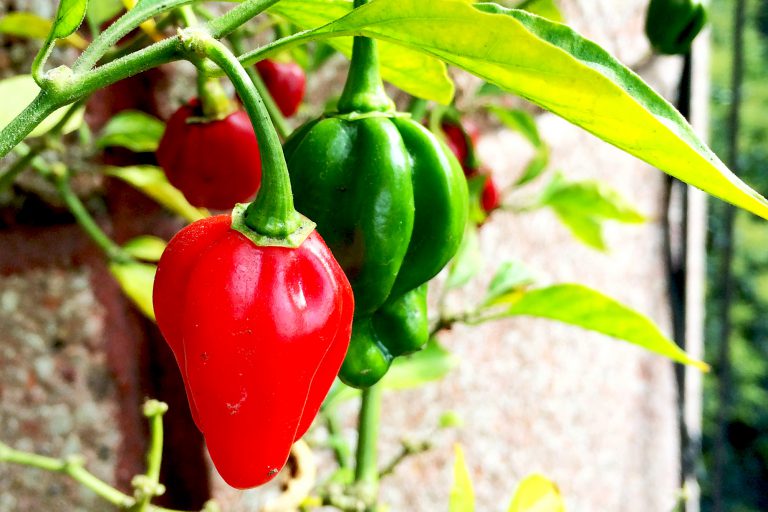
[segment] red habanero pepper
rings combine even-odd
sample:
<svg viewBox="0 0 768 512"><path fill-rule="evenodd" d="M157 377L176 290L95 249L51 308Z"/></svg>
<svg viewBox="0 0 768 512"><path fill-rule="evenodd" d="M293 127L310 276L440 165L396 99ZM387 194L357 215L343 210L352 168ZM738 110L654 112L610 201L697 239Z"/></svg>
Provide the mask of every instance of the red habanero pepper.
<svg viewBox="0 0 768 512"><path fill-rule="evenodd" d="M278 107L284 116L291 117L296 113L304 97L306 82L306 76L303 69L294 62L281 62L268 59L264 59L256 63L256 68Z"/></svg>
<svg viewBox="0 0 768 512"><path fill-rule="evenodd" d="M500 206L500 195L492 175L489 171L486 171L486 178L481 195L481 206L486 213L490 213Z"/></svg>
<svg viewBox="0 0 768 512"><path fill-rule="evenodd" d="M231 215L220 215L198 221L181 230L168 245L158 265L154 289L154 306L158 324L179 364L197 426L204 435L211 458L222 477L233 487L248 488L262 484L274 477L287 460L292 443L306 432L328 391L344 359L349 342L353 313L353 292L343 272L318 233L313 231L298 248L259 246L231 227Z"/></svg>
<svg viewBox="0 0 768 512"><path fill-rule="evenodd" d="M214 209L229 209L239 202L245 202L255 195L261 183L261 165L259 147L252 125L246 112L239 109L219 119L204 119L198 100L193 100L177 110L170 118L156 153L157 159L170 183L180 190L192 205Z"/></svg>
<svg viewBox="0 0 768 512"><path fill-rule="evenodd" d="M445 136L445 141L448 147L460 163L466 175L469 175L476 171L475 163L471 157L478 140L480 134L477 125L470 121L464 121L460 124L452 121L444 120L441 124L441 128Z"/></svg>

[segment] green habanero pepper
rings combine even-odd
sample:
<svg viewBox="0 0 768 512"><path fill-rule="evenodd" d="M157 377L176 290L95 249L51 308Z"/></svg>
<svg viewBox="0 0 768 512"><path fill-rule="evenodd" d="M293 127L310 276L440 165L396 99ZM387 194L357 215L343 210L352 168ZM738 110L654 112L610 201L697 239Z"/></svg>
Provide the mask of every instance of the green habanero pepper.
<svg viewBox="0 0 768 512"><path fill-rule="evenodd" d="M707 22L707 11L702 0L651 0L647 12L645 30L648 38L655 50L659 53L671 55L688 53L694 40Z"/></svg>
<svg viewBox="0 0 768 512"><path fill-rule="evenodd" d="M438 138L408 115L395 112L394 105L385 93L379 73L375 41L356 36L350 73L336 113L329 114L298 129L284 145L297 210L317 222L317 229L348 276L355 295L355 320L350 348L340 373L341 379L349 385L364 388L375 384L387 371L394 357L419 350L428 340L426 283L437 274L454 255L463 235L468 211L466 181L458 161Z"/></svg>

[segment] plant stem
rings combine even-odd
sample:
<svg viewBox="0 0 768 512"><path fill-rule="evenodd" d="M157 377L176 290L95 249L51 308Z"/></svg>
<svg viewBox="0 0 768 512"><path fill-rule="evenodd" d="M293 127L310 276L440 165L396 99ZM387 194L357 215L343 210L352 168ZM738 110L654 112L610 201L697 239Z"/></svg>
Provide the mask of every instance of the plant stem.
<svg viewBox="0 0 768 512"><path fill-rule="evenodd" d="M168 405L157 400L146 400L142 411L149 421L150 433L150 440L147 452L147 467L146 474L134 478L134 486L137 490L137 512L146 512L149 508L151 499L155 496L161 495L165 490L159 482L163 445L163 430L162 417L168 409Z"/></svg>
<svg viewBox="0 0 768 512"><path fill-rule="evenodd" d="M77 196L72 190L69 183L69 178L66 169L54 173L52 178L59 194L78 223L81 227L89 236L104 252L110 261L117 262L123 262L132 261L132 258L118 245L108 236L104 232L98 225Z"/></svg>
<svg viewBox="0 0 768 512"><path fill-rule="evenodd" d="M379 69L379 59L375 40L357 35L354 40L351 63L346 83L342 94L338 102L338 109L340 113L361 112L390 111L394 110L394 103L388 96L384 88ZM354 7L356 8L366 4L370 0L354 0Z"/></svg>
<svg viewBox="0 0 768 512"><path fill-rule="evenodd" d="M331 438L331 446L333 450L336 461L341 468L345 468L349 467L350 457L349 447L342 437L338 418L334 412L335 411L325 411L323 415L329 435Z"/></svg>
<svg viewBox="0 0 768 512"><path fill-rule="evenodd" d="M228 35L240 26L279 1L280 0L247 0L218 18L213 20L208 24L211 34L214 38L220 38Z"/></svg>
<svg viewBox="0 0 768 512"><path fill-rule="evenodd" d="M294 207L288 170L279 138L271 123L269 114L251 79L237 59L224 44L202 31L189 29L183 33L183 38L188 49L203 54L224 70L232 82L245 107L253 125L260 147L262 170L262 184L256 197L245 212L245 224L258 234L275 239L285 239L300 228L302 221Z"/></svg>
<svg viewBox="0 0 768 512"><path fill-rule="evenodd" d="M67 460L57 459L36 454L13 449L0 442L0 461L28 466L48 471L63 473L107 501L121 508L126 509L134 505L134 499L112 487L89 472L83 466L82 461L74 457Z"/></svg>
<svg viewBox="0 0 768 512"><path fill-rule="evenodd" d="M245 69L266 107L275 128L280 136L283 140L287 138L291 130L286 120L260 76L252 66L247 66ZM234 32L227 37L234 51L238 54L242 54L244 50L242 43L242 37L239 32Z"/></svg>
<svg viewBox="0 0 768 512"><path fill-rule="evenodd" d="M362 396L358 428L358 441L356 454L355 483L360 486L364 499L369 506L368 510L374 510L378 495L377 445L380 419L382 389L380 385L374 385L362 391Z"/></svg>
<svg viewBox="0 0 768 512"><path fill-rule="evenodd" d="M20 149L20 156L5 172L0 178L0 193L4 192L9 187L13 184L17 176L27 169L30 164L43 150L45 146L37 145L30 148L25 145L25 149Z"/></svg>

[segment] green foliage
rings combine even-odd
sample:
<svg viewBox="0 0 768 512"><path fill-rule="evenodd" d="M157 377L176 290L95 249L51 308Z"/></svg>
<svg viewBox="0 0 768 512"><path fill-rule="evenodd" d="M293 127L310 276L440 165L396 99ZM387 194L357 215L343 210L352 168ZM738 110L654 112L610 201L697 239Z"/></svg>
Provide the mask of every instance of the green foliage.
<svg viewBox="0 0 768 512"><path fill-rule="evenodd" d="M79 27L85 17L88 1L86 0L60 0L59 5L51 34L52 38L64 38L75 32Z"/></svg>
<svg viewBox="0 0 768 512"><path fill-rule="evenodd" d="M24 106L30 102L36 97L40 90L31 75L17 75L0 81L0 127L6 126L23 110ZM63 117L69 108L62 107L49 116L35 128L31 132L27 137L35 137L43 135L53 128ZM69 133L75 130L82 124L84 109L80 109L76 114L71 117L62 131L63 134Z"/></svg>
<svg viewBox="0 0 768 512"><path fill-rule="evenodd" d="M565 512L565 506L558 487L544 476L537 474L532 474L523 479L518 485L509 508L507 512Z"/></svg>
<svg viewBox="0 0 768 512"><path fill-rule="evenodd" d="M120 146L135 152L154 152L157 148L165 127L164 123L158 119L143 112L128 110L119 113L112 117L103 129L101 137L96 142L98 147Z"/></svg>
<svg viewBox="0 0 768 512"><path fill-rule="evenodd" d="M461 445L457 444L454 446L455 458L453 469L454 482L450 492L449 507L449 512L474 512L475 508L475 497L472 482Z"/></svg>

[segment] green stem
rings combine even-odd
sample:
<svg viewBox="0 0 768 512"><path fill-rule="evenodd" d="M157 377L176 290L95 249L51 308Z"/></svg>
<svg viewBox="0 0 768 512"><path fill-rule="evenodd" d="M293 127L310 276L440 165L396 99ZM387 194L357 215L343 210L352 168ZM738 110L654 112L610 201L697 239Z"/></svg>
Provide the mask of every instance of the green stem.
<svg viewBox="0 0 768 512"><path fill-rule="evenodd" d="M412 97L408 108L408 112L411 113L413 119L419 122L426 116L427 109L428 105L428 101L424 98Z"/></svg>
<svg viewBox="0 0 768 512"><path fill-rule="evenodd" d="M247 0L218 18L211 21L208 25L212 36L217 39L228 35L236 29L257 15L278 2L280 0Z"/></svg>
<svg viewBox="0 0 768 512"><path fill-rule="evenodd" d="M121 262L131 261L132 259L127 253L108 236L104 232L98 225L77 196L70 187L68 174L65 168L64 170L54 171L52 178L60 196L80 226L89 236L104 252L110 261Z"/></svg>
<svg viewBox="0 0 768 512"><path fill-rule="evenodd" d="M375 385L362 391L362 396L358 428L358 441L356 455L355 482L359 487L363 497L369 506L369 510L373 510L378 497L378 482L377 447L380 417L382 389L380 385Z"/></svg>
<svg viewBox="0 0 768 512"><path fill-rule="evenodd" d="M185 26L189 27L198 25L197 17L193 9L190 5L185 5L180 7L179 7L177 11L183 22L184 22Z"/></svg>
<svg viewBox="0 0 768 512"><path fill-rule="evenodd" d="M354 39L352 58L346 83L338 104L338 109L340 113L361 112L390 111L394 110L394 104L385 92L379 69L379 59L375 40L357 35ZM354 8L364 5L370 0L354 0Z"/></svg>
<svg viewBox="0 0 768 512"><path fill-rule="evenodd" d="M57 41L49 36L45 41L42 47L36 55L31 67L32 76L36 83L42 87L44 80L44 67Z"/></svg>
<svg viewBox="0 0 768 512"><path fill-rule="evenodd" d="M332 411L325 411L323 414L331 441L331 445L333 450L336 461L341 468L347 468L350 464L350 454L349 447L342 437L342 430L337 415Z"/></svg>
<svg viewBox="0 0 768 512"><path fill-rule="evenodd" d="M43 150L45 146L39 145L31 148L27 147L19 151L21 156L12 164L0 178L0 193L4 192L9 187L13 184L17 176L27 169L36 156L40 154Z"/></svg>
<svg viewBox="0 0 768 512"><path fill-rule="evenodd" d="M53 472L58 472L66 475L115 506L126 509L134 505L134 499L112 487L89 472L84 468L81 461L73 457L68 460L57 459L36 454L13 449L4 444L0 443L0 462L5 462L23 465Z"/></svg>
<svg viewBox="0 0 768 512"><path fill-rule="evenodd" d="M149 419L150 435L149 447L147 453L147 469L145 475L134 478L134 485L137 491L137 499L136 512L145 512L149 510L151 498L162 494L166 490L159 482L163 445L163 427L162 418L168 409L168 405L157 400L149 400L144 403L143 414Z"/></svg>
<svg viewBox="0 0 768 512"><path fill-rule="evenodd" d="M203 54L224 70L232 82L245 107L253 125L260 147L262 170L262 183L255 199L247 208L244 216L246 225L260 235L279 240L285 239L298 230L303 222L294 208L288 171L279 138L271 123L269 114L254 85L243 67L226 46L203 31L189 29L181 34L188 50Z"/></svg>
<svg viewBox="0 0 768 512"><path fill-rule="evenodd" d="M286 139L291 132L291 130L286 120L260 76L252 66L246 66L246 71L263 101L271 118L275 128L282 139ZM242 36L236 31L229 35L228 38L234 51L239 54L243 54L244 50L242 43Z"/></svg>

